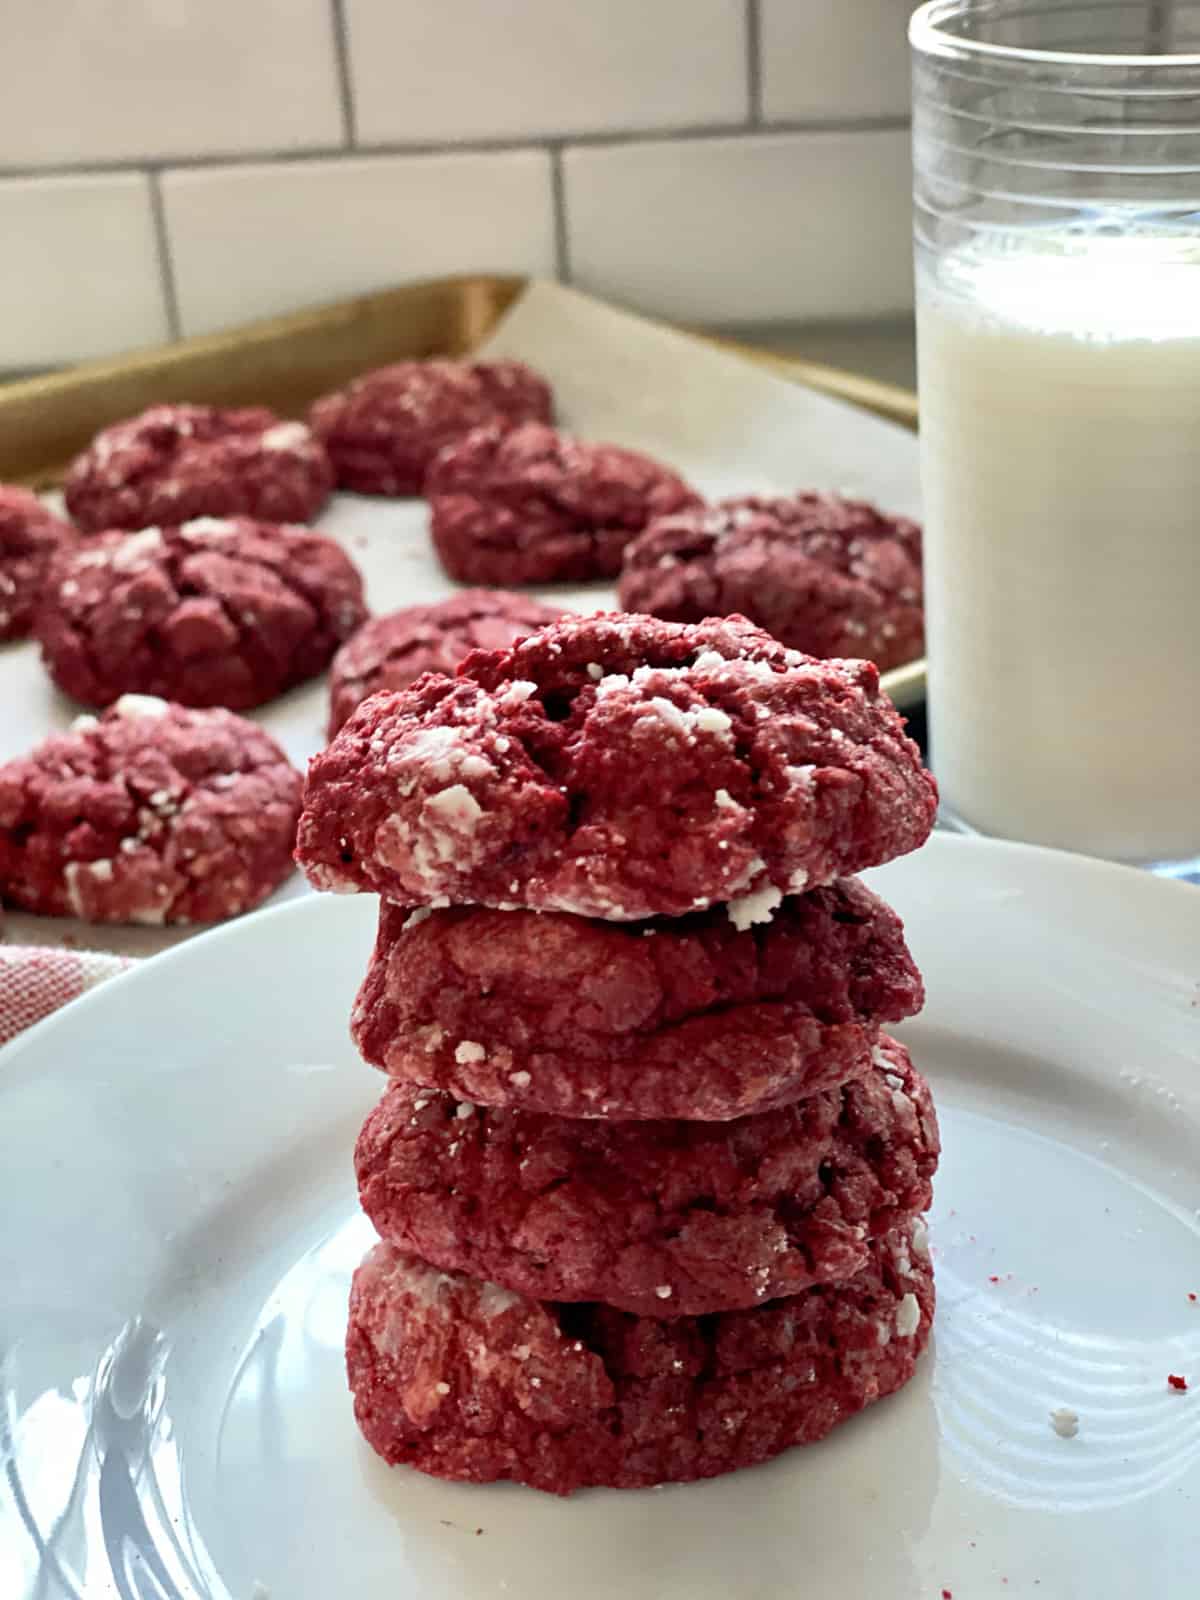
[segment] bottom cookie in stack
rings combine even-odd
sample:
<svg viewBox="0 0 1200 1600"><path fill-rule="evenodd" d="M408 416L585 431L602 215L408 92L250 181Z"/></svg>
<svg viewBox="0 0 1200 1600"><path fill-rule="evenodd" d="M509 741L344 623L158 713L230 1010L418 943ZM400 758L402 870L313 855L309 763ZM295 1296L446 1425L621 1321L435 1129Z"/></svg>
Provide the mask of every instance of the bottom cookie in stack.
<svg viewBox="0 0 1200 1600"><path fill-rule="evenodd" d="M526 1298L484 1281L438 1270L384 1242L376 1246L357 1269L351 1295L347 1361L357 1421L368 1442L389 1463L407 1463L435 1476L472 1482L511 1479L562 1495L587 1486L633 1487L708 1477L761 1462L793 1446L814 1442L857 1411L902 1387L911 1378L930 1332L934 1306L933 1278L923 1219L914 1214L870 1245L867 1263L854 1277L747 1310L668 1320L640 1317L595 1303L562 1304Z"/></svg>

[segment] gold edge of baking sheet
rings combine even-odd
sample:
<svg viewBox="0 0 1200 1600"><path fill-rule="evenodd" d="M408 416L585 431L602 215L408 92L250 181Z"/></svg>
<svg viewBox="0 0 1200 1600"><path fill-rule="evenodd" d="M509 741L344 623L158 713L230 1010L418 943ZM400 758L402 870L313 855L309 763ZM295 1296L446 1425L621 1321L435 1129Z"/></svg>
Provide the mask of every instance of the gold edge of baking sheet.
<svg viewBox="0 0 1200 1600"><path fill-rule="evenodd" d="M49 487L59 480L68 462L102 426L162 401L265 405L285 415L299 415L320 392L339 385L366 368L397 359L464 353L480 341L526 286L523 278L478 276L430 280L297 312L0 386L0 480Z"/></svg>
<svg viewBox="0 0 1200 1600"><path fill-rule="evenodd" d="M464 352L480 342L520 294L528 280L513 276L465 276L442 278L401 286L0 386L0 479L48 487L59 478L66 463L102 426L156 402L187 399L203 403L261 403L287 414L298 414L318 394L370 366L397 359ZM905 389L816 363L785 357L731 339L685 330L795 382L838 397L915 429L917 397Z"/></svg>
<svg viewBox="0 0 1200 1600"><path fill-rule="evenodd" d="M927 670L926 658L921 658L881 674L881 686L899 709L906 710L918 705L925 699Z"/></svg>
<svg viewBox="0 0 1200 1600"><path fill-rule="evenodd" d="M284 415L299 415L316 396L368 368L399 359L463 353L478 345L522 292L528 280L515 276L469 275L426 280L155 347L0 386L0 480L45 488L56 485L71 458L105 425L162 401L266 405ZM689 334L737 354L791 381L843 400L915 430L918 398L902 388L821 364L777 355L739 341L687 329ZM883 676L884 687L901 707L917 702L924 694L925 662L918 660Z"/></svg>

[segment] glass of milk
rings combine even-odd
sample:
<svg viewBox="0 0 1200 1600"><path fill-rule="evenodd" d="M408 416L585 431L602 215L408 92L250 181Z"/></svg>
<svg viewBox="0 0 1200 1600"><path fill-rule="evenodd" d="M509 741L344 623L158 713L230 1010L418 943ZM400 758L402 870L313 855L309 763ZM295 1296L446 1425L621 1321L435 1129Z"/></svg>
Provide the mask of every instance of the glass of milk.
<svg viewBox="0 0 1200 1600"><path fill-rule="evenodd" d="M913 14L915 221L931 752L947 812L969 828L1189 874L1200 860L1200 0L932 0Z"/></svg>

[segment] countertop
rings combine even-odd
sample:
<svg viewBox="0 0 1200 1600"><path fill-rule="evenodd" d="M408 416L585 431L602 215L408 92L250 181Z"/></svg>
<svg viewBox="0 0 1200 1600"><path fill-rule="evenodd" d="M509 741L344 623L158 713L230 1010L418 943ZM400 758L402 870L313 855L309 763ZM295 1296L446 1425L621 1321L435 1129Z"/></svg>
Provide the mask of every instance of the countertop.
<svg viewBox="0 0 1200 1600"><path fill-rule="evenodd" d="M757 344L777 355L814 361L911 389L916 389L915 328L912 317L884 321L802 325L763 324L713 330L746 343Z"/></svg>

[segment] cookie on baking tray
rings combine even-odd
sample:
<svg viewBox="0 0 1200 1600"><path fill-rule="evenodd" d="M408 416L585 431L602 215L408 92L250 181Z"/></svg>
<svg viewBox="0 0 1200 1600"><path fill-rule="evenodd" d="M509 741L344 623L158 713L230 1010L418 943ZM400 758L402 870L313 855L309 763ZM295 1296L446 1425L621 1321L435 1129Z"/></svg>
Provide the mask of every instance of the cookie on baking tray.
<svg viewBox="0 0 1200 1600"><path fill-rule="evenodd" d="M75 530L51 512L34 493L22 488L0 484L0 644L29 633L40 600L51 560L61 546L76 539Z"/></svg>
<svg viewBox="0 0 1200 1600"><path fill-rule="evenodd" d="M540 603L528 596L490 589L466 589L440 602L412 606L375 617L366 623L339 649L331 670L329 735L331 739L358 705L374 692L406 688L426 671L452 675L459 662L475 649L502 649L562 616L564 609Z"/></svg>
<svg viewBox="0 0 1200 1600"><path fill-rule="evenodd" d="M258 726L224 709L195 710L145 696L126 695L101 717L81 717L70 732L47 739L30 753L0 766L0 897L11 906L46 915L79 917L88 921L158 925L221 920L255 907L289 876L302 779L276 742Z"/></svg>
<svg viewBox="0 0 1200 1600"><path fill-rule="evenodd" d="M63 552L50 569L47 596L35 623L46 668L61 690L87 705L101 708L126 692L149 694L195 706L256 707L323 670L341 644L366 616L361 575L338 544L309 529L237 518L199 518L182 525L96 535Z"/></svg>
<svg viewBox="0 0 1200 1600"><path fill-rule="evenodd" d="M434 546L446 572L459 582L511 586L610 578L619 571L624 546L656 517L699 503L699 498L673 470L640 453L611 445L587 443L533 422L514 429L492 426L474 431L438 455L425 480Z"/></svg>
<svg viewBox="0 0 1200 1600"><path fill-rule="evenodd" d="M550 386L520 361L472 362L444 359L402 361L361 375L344 388L322 397L310 408L311 427L327 448L340 488L368 495L409 496L420 494L431 462L442 448L479 425L495 422L505 427L528 421L549 422L554 412Z"/></svg>
<svg viewBox="0 0 1200 1600"><path fill-rule="evenodd" d="M70 466L63 486L67 508L78 527L88 532L182 523L197 517L246 516L272 522L307 523L321 510L333 486L333 472L323 447L304 423L283 421L263 406L231 409L185 404L162 404L102 430Z"/></svg>
<svg viewBox="0 0 1200 1600"><path fill-rule="evenodd" d="M698 622L709 616L741 613L787 645L819 657L865 657L886 671L924 655L921 529L908 518L886 515L870 504L830 494L804 493L782 497L747 497L660 518L626 548L619 588L621 607L678 622Z"/></svg>

